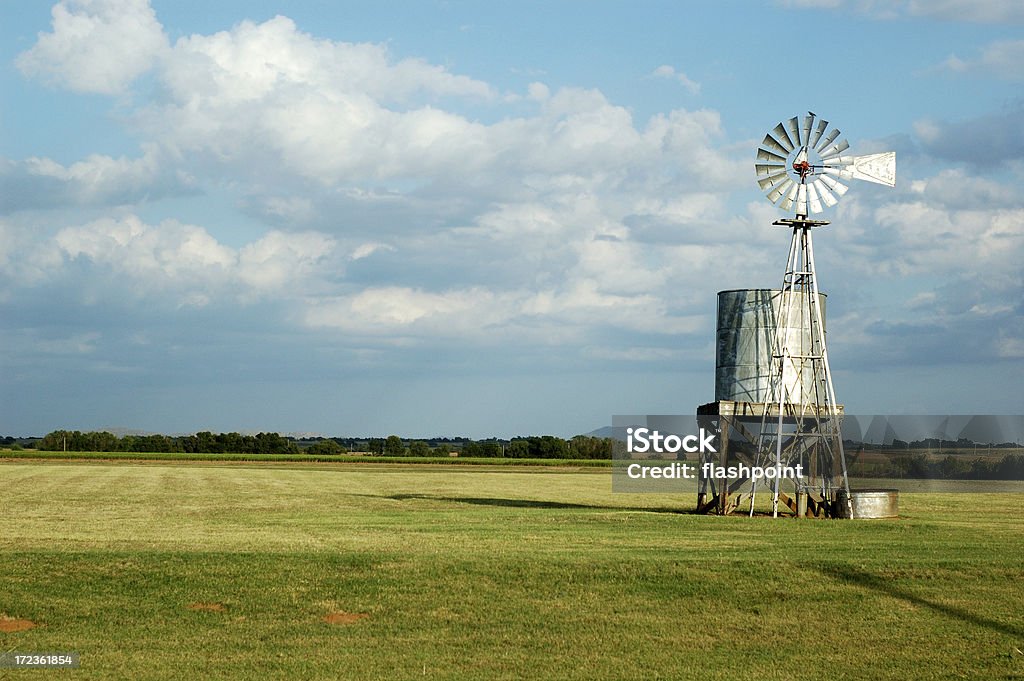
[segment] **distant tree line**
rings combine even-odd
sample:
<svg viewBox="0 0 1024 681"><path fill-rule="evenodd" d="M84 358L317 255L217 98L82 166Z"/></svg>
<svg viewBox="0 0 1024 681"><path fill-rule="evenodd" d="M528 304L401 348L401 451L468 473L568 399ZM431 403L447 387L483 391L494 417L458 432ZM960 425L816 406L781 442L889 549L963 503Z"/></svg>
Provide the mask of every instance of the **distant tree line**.
<svg viewBox="0 0 1024 681"><path fill-rule="evenodd" d="M372 455L395 456L456 456L485 458L588 459L612 459L612 438L598 438L580 435L568 440L554 436L517 437L510 440L502 440L494 438L479 440L460 438L456 441L435 443L419 440L406 441L394 434L386 438L371 438L367 444L367 451Z"/></svg>
<svg viewBox="0 0 1024 681"><path fill-rule="evenodd" d="M235 432L216 434L206 431L191 435L171 436L157 434L147 435L127 435L119 437L106 431L89 432L58 430L48 434L36 443L36 449L48 451L143 452L277 454L299 453L299 449L293 440L274 433L259 433L255 435L245 435Z"/></svg>
<svg viewBox="0 0 1024 681"><path fill-rule="evenodd" d="M965 438L960 438L956 441L936 438L927 438L920 440L905 441L895 438L890 445L873 445L866 443L858 443L851 440L843 440L848 446L852 444L868 449L891 450L906 450L913 449L940 450L1003 449L1012 449L1021 448L1021 444L1014 442L992 443L981 443Z"/></svg>
<svg viewBox="0 0 1024 681"><path fill-rule="evenodd" d="M502 457L524 459L611 459L613 442L612 438L600 438L582 435L576 436L568 440L554 436L541 436L519 437L506 441L492 439L468 442L463 446L462 455L481 457Z"/></svg>
<svg viewBox="0 0 1024 681"><path fill-rule="evenodd" d="M11 436L5 436L0 439L0 447L7 448L14 450L22 450L26 445L30 447L34 445L38 438L22 438Z"/></svg>
<svg viewBox="0 0 1024 681"><path fill-rule="evenodd" d="M391 435L386 438L370 438L367 443L367 452L372 455L397 457L395 456L412 456L447 455L452 450L447 446L434 450L425 442L421 440L412 440L407 446L402 438L396 435Z"/></svg>
<svg viewBox="0 0 1024 681"><path fill-rule="evenodd" d="M515 437L510 440L491 439L475 440L467 438L437 438L426 440L406 440L396 435L385 438L312 438L300 440L275 433L244 435L236 432L224 433L200 432L192 435L170 436L157 434L117 436L109 432L56 430L28 445L44 451L145 452L276 454L342 455L351 452L366 452L372 455L399 457L449 456L554 459L611 459L614 439L579 435L567 440L556 436Z"/></svg>
<svg viewBox="0 0 1024 681"><path fill-rule="evenodd" d="M870 475L880 477L921 479L992 480L1024 480L1024 455L1009 454L998 460L968 459L951 455L938 459L930 459L926 454L903 454L892 456L883 462L871 464Z"/></svg>

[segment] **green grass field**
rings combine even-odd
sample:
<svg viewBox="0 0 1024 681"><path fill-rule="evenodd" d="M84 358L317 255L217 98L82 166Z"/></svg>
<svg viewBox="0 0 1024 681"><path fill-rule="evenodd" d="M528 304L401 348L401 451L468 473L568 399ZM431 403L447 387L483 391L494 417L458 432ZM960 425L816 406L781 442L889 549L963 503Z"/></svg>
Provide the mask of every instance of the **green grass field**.
<svg viewBox="0 0 1024 681"><path fill-rule="evenodd" d="M131 463L7 461L0 468L0 652L78 651L82 661L79 670L32 671L0 669L0 679L57 675L68 678L581 679L1020 679L1024 672L1024 494L904 494L899 521L806 521L688 515L693 497L611 494L609 471L445 466Z"/></svg>

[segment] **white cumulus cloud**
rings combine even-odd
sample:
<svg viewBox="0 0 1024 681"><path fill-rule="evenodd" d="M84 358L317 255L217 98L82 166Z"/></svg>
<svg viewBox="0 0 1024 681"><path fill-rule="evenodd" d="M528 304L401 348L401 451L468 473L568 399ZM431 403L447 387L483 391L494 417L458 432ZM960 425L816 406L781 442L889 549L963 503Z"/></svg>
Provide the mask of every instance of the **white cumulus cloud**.
<svg viewBox="0 0 1024 681"><path fill-rule="evenodd" d="M231 300L249 300L262 295L281 298L303 295L306 291L300 287L333 252L335 241L327 235L316 233L286 233L272 231L237 250L222 244L202 227L167 221L151 226L132 214L124 217L101 219L79 226L62 229L53 239L60 254L69 260L86 262L127 285L121 289L131 295L143 294L155 299L171 296L181 304L206 305L213 295L221 295Z"/></svg>
<svg viewBox="0 0 1024 681"><path fill-rule="evenodd" d="M62 0L52 8L52 32L39 34L36 44L18 58L18 65L25 74L42 76L55 83L75 91L108 94L122 93L134 79L151 68L155 61L167 48L167 40L162 28L147 0Z"/></svg>

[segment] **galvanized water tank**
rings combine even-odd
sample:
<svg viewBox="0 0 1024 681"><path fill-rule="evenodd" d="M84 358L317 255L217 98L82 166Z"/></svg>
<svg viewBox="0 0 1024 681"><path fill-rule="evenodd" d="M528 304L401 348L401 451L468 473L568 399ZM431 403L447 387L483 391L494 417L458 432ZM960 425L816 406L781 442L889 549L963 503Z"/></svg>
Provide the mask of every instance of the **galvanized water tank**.
<svg viewBox="0 0 1024 681"><path fill-rule="evenodd" d="M849 504L845 490L839 490L835 501L834 516L842 518L866 519L877 518L898 518L898 489L851 489L849 495Z"/></svg>
<svg viewBox="0 0 1024 681"><path fill-rule="evenodd" d="M769 379L771 372L771 351L783 300L782 291L771 289L741 289L718 292L718 308L715 399L759 403L769 399ZM791 292L792 299L788 319L784 321L784 330L792 355L805 355L811 353L810 315L807 294ZM807 397L812 402L823 404L825 400L824 386L815 386L810 362L806 362L802 371L792 362L788 362L782 373L791 401L797 404ZM825 317L825 294L819 293L819 303L823 328Z"/></svg>

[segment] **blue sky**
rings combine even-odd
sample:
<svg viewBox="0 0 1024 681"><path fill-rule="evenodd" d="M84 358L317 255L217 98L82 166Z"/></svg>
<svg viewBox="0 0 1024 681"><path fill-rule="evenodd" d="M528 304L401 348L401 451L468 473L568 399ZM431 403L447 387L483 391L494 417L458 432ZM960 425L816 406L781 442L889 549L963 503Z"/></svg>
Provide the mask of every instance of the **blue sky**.
<svg viewBox="0 0 1024 681"><path fill-rule="evenodd" d="M565 3L407 2L394 3L66 0L0 3L0 433L30 436L58 428L128 427L163 432L254 429L346 435L572 435L608 424L614 413L688 413L714 397L714 309L718 289L779 286L789 237L770 223L784 214L759 193L752 168L757 143L776 122L812 110L841 128L855 153L896 150L900 165L895 189L859 183L825 217L833 223L815 236L820 285L829 295L829 346L838 397L850 413L1024 413L1024 92L1024 8L1015 0Z"/></svg>

